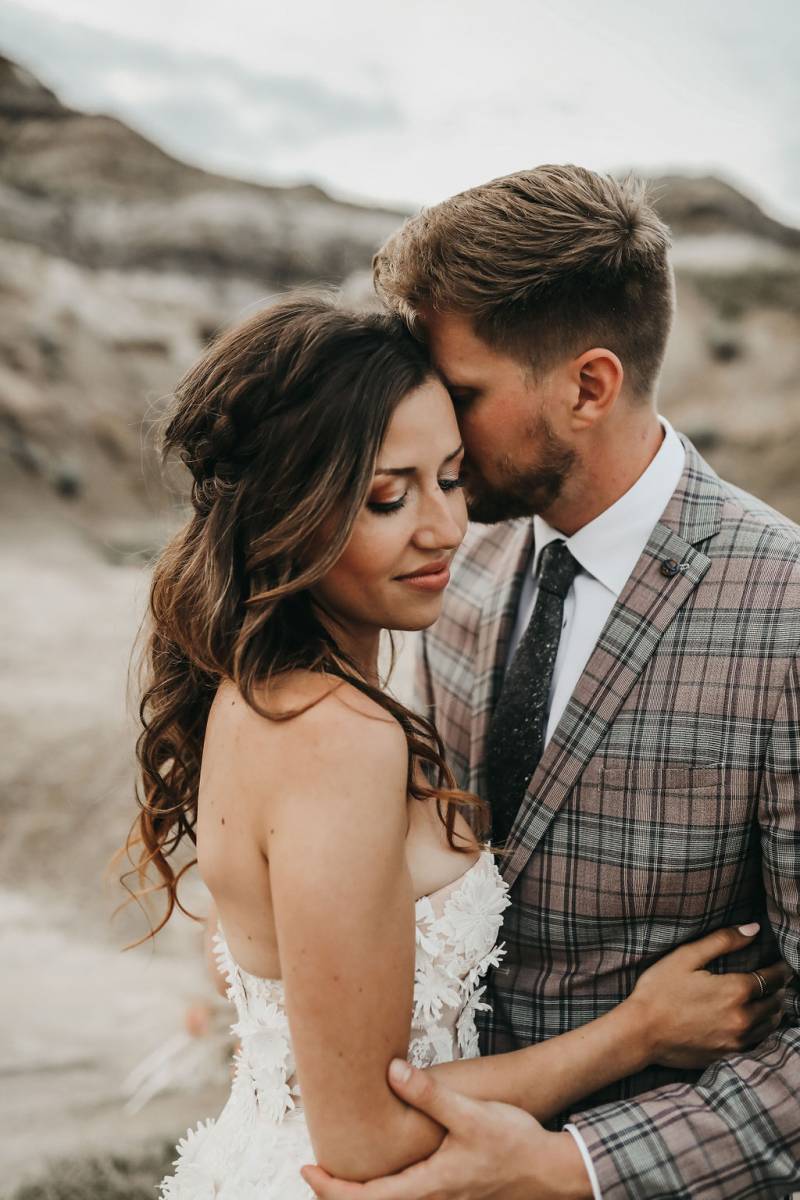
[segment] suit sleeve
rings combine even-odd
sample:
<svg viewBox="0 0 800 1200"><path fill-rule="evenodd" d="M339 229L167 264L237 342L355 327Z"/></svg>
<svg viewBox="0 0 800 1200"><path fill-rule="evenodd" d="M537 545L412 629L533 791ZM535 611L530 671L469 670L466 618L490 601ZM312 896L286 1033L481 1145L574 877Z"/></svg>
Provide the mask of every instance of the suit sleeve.
<svg viewBox="0 0 800 1200"><path fill-rule="evenodd" d="M697 1200L749 1200L781 1197L800 1187L800 993L797 976L789 986L783 1026L756 1049L728 1057L707 1070L695 1084L672 1084L627 1101L616 1102L573 1116L572 1122L583 1138L595 1168L603 1200L654 1200L669 1197ZM800 972L800 667L797 656L790 667L771 733L759 797L759 819L767 910L784 958L796 972Z"/></svg>

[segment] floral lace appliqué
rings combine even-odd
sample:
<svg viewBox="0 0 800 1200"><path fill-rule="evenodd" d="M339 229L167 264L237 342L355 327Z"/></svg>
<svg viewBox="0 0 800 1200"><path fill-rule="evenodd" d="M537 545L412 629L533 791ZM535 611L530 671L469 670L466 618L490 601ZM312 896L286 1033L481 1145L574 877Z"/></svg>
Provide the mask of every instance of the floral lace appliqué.
<svg viewBox="0 0 800 1200"><path fill-rule="evenodd" d="M219 1118L201 1123L178 1143L174 1173L160 1184L160 1200L315 1200L299 1173L300 1165L315 1161L297 1083L282 981L257 978L238 968L222 935L215 937L215 955L228 984L228 996L236 1008L237 1019L231 1028L239 1044L231 1096ZM489 1006L482 1000L486 989L480 982L490 968L499 965L505 948L496 944L505 908L509 905L508 890L488 849L453 885L416 902L416 950L413 1017L408 1060L420 1067L480 1053L474 1013Z"/></svg>
<svg viewBox="0 0 800 1200"><path fill-rule="evenodd" d="M482 1000L485 989L477 984L489 969L498 965L505 951L503 945L496 945L504 911L510 903L507 886L500 876L490 852L486 850L449 893L441 911L436 913L436 894L417 901L416 916L417 927L414 1002L409 1058L413 1064L422 1067L460 1057L476 1057L479 1051L474 1012L489 1007Z"/></svg>

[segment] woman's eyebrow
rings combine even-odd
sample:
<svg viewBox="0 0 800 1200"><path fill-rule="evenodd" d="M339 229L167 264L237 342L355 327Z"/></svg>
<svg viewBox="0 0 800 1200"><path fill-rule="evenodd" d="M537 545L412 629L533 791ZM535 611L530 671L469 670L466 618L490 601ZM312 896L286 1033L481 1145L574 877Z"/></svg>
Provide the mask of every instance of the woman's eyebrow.
<svg viewBox="0 0 800 1200"><path fill-rule="evenodd" d="M418 469L415 467L389 468L376 467L375 475L404 476L414 475ZM443 460L442 465L445 465L453 461L463 451L463 444L460 444L456 449Z"/></svg>

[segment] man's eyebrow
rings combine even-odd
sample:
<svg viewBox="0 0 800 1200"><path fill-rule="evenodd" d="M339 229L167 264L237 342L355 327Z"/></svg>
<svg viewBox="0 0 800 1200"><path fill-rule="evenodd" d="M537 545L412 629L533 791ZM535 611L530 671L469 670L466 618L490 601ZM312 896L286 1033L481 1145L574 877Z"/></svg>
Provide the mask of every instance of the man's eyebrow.
<svg viewBox="0 0 800 1200"><path fill-rule="evenodd" d="M402 476L409 476L415 474L417 470L417 467L388 468L376 467L375 475ZM459 446L443 460L442 465L450 464L463 450L463 444L459 444Z"/></svg>

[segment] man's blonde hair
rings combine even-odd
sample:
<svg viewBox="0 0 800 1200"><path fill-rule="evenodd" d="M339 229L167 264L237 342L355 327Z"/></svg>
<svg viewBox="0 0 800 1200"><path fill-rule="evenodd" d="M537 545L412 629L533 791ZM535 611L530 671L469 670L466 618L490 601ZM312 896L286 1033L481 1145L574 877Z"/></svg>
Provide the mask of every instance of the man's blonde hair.
<svg viewBox="0 0 800 1200"><path fill-rule="evenodd" d="M425 309L469 315L477 334L489 344L529 363L536 372L545 371L560 360L598 345L614 351L622 361L629 391L635 396L649 396L654 390L664 354L674 307L674 286L669 258L670 234L649 201L644 184L632 178L622 181L571 165L541 165L465 191L408 219L377 253L373 262L375 289L388 306L401 314L412 330L420 326L420 313Z"/></svg>

